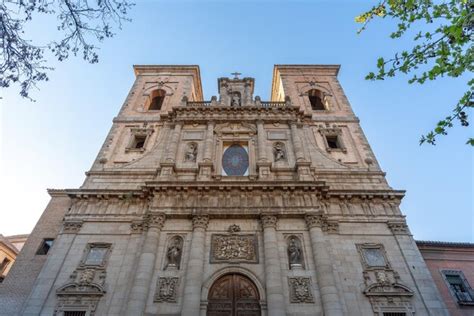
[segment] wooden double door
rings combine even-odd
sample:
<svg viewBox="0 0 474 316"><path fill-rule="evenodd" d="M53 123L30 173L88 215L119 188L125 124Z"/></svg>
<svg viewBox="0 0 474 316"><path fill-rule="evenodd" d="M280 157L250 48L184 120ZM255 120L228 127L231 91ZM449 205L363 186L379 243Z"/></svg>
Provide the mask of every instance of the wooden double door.
<svg viewBox="0 0 474 316"><path fill-rule="evenodd" d="M243 275L239 274L227 274L215 281L209 292L207 314L209 316L260 316L261 314L259 293L255 285L250 279Z"/></svg>

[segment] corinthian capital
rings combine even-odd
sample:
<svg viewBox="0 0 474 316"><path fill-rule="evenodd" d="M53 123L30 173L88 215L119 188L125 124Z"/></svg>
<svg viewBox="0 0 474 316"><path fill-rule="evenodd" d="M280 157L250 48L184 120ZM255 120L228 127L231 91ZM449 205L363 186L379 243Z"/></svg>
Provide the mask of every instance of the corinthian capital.
<svg viewBox="0 0 474 316"><path fill-rule="evenodd" d="M162 213L147 213L144 218L144 225L146 228L155 227L159 229L162 229L164 225L165 219L165 215Z"/></svg>
<svg viewBox="0 0 474 316"><path fill-rule="evenodd" d="M277 216L273 215L264 214L261 216L261 220L263 228L276 228L278 220Z"/></svg>
<svg viewBox="0 0 474 316"><path fill-rule="evenodd" d="M323 213L314 213L312 214L310 213L305 215L305 220L309 230L310 229L314 227L318 227L322 228L325 224L326 219Z"/></svg>
<svg viewBox="0 0 474 316"><path fill-rule="evenodd" d="M209 218L207 215L196 215L195 217L194 215L192 219L193 229L198 228L200 228L207 229Z"/></svg>

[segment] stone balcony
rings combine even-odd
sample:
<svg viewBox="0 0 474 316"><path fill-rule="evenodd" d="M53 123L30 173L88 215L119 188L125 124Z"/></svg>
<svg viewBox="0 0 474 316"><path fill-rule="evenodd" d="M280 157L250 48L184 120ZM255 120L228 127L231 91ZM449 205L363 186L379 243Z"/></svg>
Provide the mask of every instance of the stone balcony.
<svg viewBox="0 0 474 316"><path fill-rule="evenodd" d="M188 107L217 107L221 106L238 108L241 107L252 107L269 109L274 108L274 109L279 108L286 108L291 107L291 102L289 97L286 97L285 101L261 101L259 96L249 102L242 102L242 104L236 105L232 105L224 104L220 101L217 100L217 97L212 97L210 101L188 101L186 96L182 101L182 105Z"/></svg>

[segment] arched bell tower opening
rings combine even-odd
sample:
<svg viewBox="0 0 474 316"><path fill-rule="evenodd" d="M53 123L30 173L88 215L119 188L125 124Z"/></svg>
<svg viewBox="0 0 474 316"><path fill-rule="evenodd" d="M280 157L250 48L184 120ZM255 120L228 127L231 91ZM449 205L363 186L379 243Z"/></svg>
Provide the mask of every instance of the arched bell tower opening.
<svg viewBox="0 0 474 316"><path fill-rule="evenodd" d="M260 296L257 288L253 281L241 274L237 273L230 273L222 276L215 281L211 287L208 294L208 299L207 316L234 316L238 315L253 316L261 316Z"/></svg>

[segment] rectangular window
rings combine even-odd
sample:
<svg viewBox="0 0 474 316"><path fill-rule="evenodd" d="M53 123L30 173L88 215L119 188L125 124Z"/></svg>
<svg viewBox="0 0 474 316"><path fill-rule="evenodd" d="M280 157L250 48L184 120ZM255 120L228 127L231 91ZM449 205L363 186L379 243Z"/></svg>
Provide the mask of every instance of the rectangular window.
<svg viewBox="0 0 474 316"><path fill-rule="evenodd" d="M337 149L341 148L337 135L331 135L326 136L327 143L329 148L333 149Z"/></svg>
<svg viewBox="0 0 474 316"><path fill-rule="evenodd" d="M110 249L111 244L94 243L92 244L88 244L85 257L84 257L83 261L83 265L90 266L104 266L106 262Z"/></svg>
<svg viewBox="0 0 474 316"><path fill-rule="evenodd" d="M63 314L65 316L86 316L86 311L64 311Z"/></svg>
<svg viewBox="0 0 474 316"><path fill-rule="evenodd" d="M470 304L468 305L474 304L474 300L472 290L469 284L463 275L462 271L450 270L445 270L442 272L449 287L451 293L456 300L460 304Z"/></svg>
<svg viewBox="0 0 474 316"><path fill-rule="evenodd" d="M11 261L7 258L4 258L4 259L0 265L0 274L4 274L3 273L6 269L8 266L10 262Z"/></svg>
<svg viewBox="0 0 474 316"><path fill-rule="evenodd" d="M50 238L45 238L36 253L38 255L46 255L49 251L50 249L53 245L54 239Z"/></svg>
<svg viewBox="0 0 474 316"><path fill-rule="evenodd" d="M383 316L406 316L406 313L404 312L383 312Z"/></svg>
<svg viewBox="0 0 474 316"><path fill-rule="evenodd" d="M148 137L145 135L136 135L135 134L133 143L131 147L131 148L136 149L140 149L144 148L146 139Z"/></svg>

